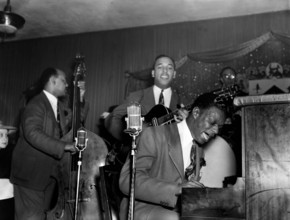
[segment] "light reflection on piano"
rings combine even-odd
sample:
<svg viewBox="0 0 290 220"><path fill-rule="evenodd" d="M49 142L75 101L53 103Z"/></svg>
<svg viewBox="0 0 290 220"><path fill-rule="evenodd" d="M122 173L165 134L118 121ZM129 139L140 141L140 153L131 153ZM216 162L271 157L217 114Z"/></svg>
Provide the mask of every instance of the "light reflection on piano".
<svg viewBox="0 0 290 220"><path fill-rule="evenodd" d="M201 176L200 182L204 184L207 187L211 187L222 188L225 177L234 176L236 175L236 159L233 151L229 145L224 139L219 136L217 136L204 146L204 152L206 164L207 165L202 167L200 172Z"/></svg>

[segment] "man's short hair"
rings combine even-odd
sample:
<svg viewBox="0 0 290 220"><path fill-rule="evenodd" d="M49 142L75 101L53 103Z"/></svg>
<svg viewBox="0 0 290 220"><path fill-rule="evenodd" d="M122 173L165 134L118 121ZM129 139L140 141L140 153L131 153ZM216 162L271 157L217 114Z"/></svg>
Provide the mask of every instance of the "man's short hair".
<svg viewBox="0 0 290 220"><path fill-rule="evenodd" d="M56 68L48 67L50 68L46 68L42 73L39 79L38 84L39 82L39 87L41 87L43 89L48 82L51 76L53 76L57 77L58 73L57 69Z"/></svg>
<svg viewBox="0 0 290 220"><path fill-rule="evenodd" d="M39 79L32 85L23 92L25 98L27 104L32 98L38 94L43 90L45 86L48 82L51 76L57 76L58 74L58 72L56 68L48 67L50 68L46 68L42 73Z"/></svg>
<svg viewBox="0 0 290 220"><path fill-rule="evenodd" d="M218 95L215 94L211 92L209 92L201 95L196 98L192 106L192 110L195 107L197 107L202 110L204 110L208 109L212 107L216 107L221 110L226 114L226 108L225 103L224 103L219 100L218 99Z"/></svg>
<svg viewBox="0 0 290 220"><path fill-rule="evenodd" d="M155 67L155 65L158 59L165 57L170 59L172 61L174 69L176 68L174 59L173 58L169 56L164 54L161 54L157 56L154 61L152 68L153 71Z"/></svg>

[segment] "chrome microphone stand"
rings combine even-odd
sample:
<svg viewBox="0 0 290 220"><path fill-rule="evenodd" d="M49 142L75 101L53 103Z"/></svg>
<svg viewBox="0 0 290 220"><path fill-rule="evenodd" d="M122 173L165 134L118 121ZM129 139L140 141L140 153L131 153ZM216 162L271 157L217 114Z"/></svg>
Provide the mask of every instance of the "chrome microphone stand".
<svg viewBox="0 0 290 220"><path fill-rule="evenodd" d="M128 107L128 117L126 118L127 124L127 128L124 132L129 134L132 138L131 157L131 171L130 192L129 208L128 213L128 220L133 220L134 218L135 198L135 186L136 166L135 167L136 159L136 155L137 149L136 142L136 138L142 130L142 121L144 120L141 116L141 109L140 105L136 103Z"/></svg>
<svg viewBox="0 0 290 220"><path fill-rule="evenodd" d="M140 131L136 131L136 130L134 131L124 131L127 133L132 137L131 157L131 173L130 192L130 200L129 205L128 220L133 220L134 218L134 214L135 196L135 181L136 169L135 165L136 161L136 154L137 150L136 143L136 137L139 135ZM132 130L134 130L133 128Z"/></svg>
<svg viewBox="0 0 290 220"><path fill-rule="evenodd" d="M75 207L74 220L77 220L78 212L79 192L80 174L80 173L82 162L82 151L86 150L88 138L83 138L83 137L87 137L86 136L86 131L82 128L81 128L77 131L80 132L84 132L85 134L85 135L81 138L85 140L81 140L85 143L78 143L80 142L78 137L75 138L75 147L77 148L79 155L78 154L78 159L77 166L78 164L77 175L77 181L76 190Z"/></svg>

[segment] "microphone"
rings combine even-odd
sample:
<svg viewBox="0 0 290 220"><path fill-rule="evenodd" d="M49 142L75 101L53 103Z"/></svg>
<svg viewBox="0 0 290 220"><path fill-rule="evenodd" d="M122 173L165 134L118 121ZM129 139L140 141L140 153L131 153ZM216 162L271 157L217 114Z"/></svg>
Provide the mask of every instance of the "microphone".
<svg viewBox="0 0 290 220"><path fill-rule="evenodd" d="M138 135L142 130L142 121L145 119L141 117L141 106L139 103L135 102L134 102L127 107L127 116L125 119L127 123L127 128L124 132L128 133L132 136L133 135Z"/></svg>
<svg viewBox="0 0 290 220"><path fill-rule="evenodd" d="M78 129L77 132L77 137L75 138L76 140L76 148L80 151L84 150L87 146L87 142L88 140L87 135L87 131L82 127Z"/></svg>

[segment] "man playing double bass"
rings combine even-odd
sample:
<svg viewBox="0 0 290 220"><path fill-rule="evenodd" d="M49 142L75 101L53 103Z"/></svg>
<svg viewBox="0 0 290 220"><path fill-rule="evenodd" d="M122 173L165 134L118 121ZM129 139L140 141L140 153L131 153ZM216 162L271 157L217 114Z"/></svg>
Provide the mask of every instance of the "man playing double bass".
<svg viewBox="0 0 290 220"><path fill-rule="evenodd" d="M74 143L64 142L60 138L68 132L69 119L65 115L65 107L59 100L66 95L67 82L65 73L62 70L54 68L46 68L43 72L40 78L33 89L37 94L30 99L23 111L21 116L20 131L20 136L12 156L12 163L10 180L14 184L15 208L15 220L25 219L46 220L46 212L50 209L51 202L56 185L56 180L58 165L64 154L71 153L75 153L76 149ZM83 100L85 89L85 82L79 82L78 86L80 89L80 100Z"/></svg>

